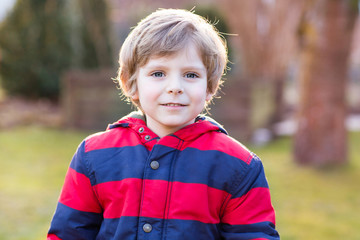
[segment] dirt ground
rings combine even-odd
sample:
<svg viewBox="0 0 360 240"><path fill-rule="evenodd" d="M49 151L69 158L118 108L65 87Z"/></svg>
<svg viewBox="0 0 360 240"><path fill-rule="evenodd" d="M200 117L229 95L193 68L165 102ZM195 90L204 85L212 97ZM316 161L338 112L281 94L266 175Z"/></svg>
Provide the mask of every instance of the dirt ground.
<svg viewBox="0 0 360 240"><path fill-rule="evenodd" d="M6 129L22 125L39 125L53 127L57 127L62 125L61 111L59 106L47 100L29 100L16 97L7 97L0 100L0 129Z"/></svg>

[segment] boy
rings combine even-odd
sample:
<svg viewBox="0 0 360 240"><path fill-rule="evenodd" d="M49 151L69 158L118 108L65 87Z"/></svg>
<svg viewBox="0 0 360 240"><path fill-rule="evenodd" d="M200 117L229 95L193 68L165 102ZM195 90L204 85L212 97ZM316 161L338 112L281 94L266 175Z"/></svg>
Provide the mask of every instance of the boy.
<svg viewBox="0 0 360 240"><path fill-rule="evenodd" d="M142 111L130 115L109 126L107 131L90 136L81 143L70 165L56 211L49 230L48 239L146 239L153 240L167 239L171 240L182 239L280 239L275 227L275 218L268 187L260 160L239 143L228 136L225 130L210 118L199 115L216 92L227 61L225 44L213 26L197 15L187 11L169 9L156 11L140 22L124 42L120 54L120 66L118 79L124 94Z"/></svg>

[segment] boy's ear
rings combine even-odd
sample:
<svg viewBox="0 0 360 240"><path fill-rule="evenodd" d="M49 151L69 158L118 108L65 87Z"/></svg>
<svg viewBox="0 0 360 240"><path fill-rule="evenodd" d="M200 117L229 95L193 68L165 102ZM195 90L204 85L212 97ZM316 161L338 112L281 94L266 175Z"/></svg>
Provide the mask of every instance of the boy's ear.
<svg viewBox="0 0 360 240"><path fill-rule="evenodd" d="M137 91L131 96L132 100L136 100L134 101L139 100L139 97Z"/></svg>
<svg viewBox="0 0 360 240"><path fill-rule="evenodd" d="M206 101L210 101L213 96L213 94L208 92L206 97Z"/></svg>

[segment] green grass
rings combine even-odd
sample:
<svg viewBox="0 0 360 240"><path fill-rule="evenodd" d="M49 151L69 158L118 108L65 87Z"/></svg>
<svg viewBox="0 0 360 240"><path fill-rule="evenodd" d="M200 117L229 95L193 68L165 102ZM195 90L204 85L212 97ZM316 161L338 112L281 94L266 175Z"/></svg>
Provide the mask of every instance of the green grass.
<svg viewBox="0 0 360 240"><path fill-rule="evenodd" d="M69 162L77 146L86 134L60 130L44 129L36 127L27 127L9 131L0 131L0 239L15 240L45 239L46 234L59 194Z"/></svg>
<svg viewBox="0 0 360 240"><path fill-rule="evenodd" d="M291 153L291 140L287 138L278 140L263 148L251 148L262 158L271 189L273 202L277 215L277 226L282 238L294 240L301 239L333 240L338 239L360 239L360 147L360 133L351 133L350 138L350 165L339 169L317 170L301 167L293 163ZM78 144L87 134L83 132L76 132L35 127L23 127L8 131L0 131L0 239L15 240L21 240L44 239L54 210L69 162Z"/></svg>
<svg viewBox="0 0 360 240"><path fill-rule="evenodd" d="M335 169L317 170L298 166L293 162L291 153L292 143L290 139L282 139L277 141L262 149L253 149L262 159L264 164L272 195L273 204L277 214L277 227L283 240L322 239L332 240L339 239L360 239L360 150L359 146L360 140L360 133L350 133L349 140L350 165Z"/></svg>

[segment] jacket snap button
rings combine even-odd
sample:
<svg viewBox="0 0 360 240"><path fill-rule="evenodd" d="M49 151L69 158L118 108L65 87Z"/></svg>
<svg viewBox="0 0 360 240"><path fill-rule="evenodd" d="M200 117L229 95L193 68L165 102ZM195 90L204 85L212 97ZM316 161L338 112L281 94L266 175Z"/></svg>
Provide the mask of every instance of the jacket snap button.
<svg viewBox="0 0 360 240"><path fill-rule="evenodd" d="M152 225L147 223L143 225L143 231L147 233L151 232L152 230Z"/></svg>
<svg viewBox="0 0 360 240"><path fill-rule="evenodd" d="M159 162L157 161L152 161L150 164L151 168L155 170L159 168Z"/></svg>
<svg viewBox="0 0 360 240"><path fill-rule="evenodd" d="M150 140L151 137L148 135L146 135L145 138L145 140Z"/></svg>
<svg viewBox="0 0 360 240"><path fill-rule="evenodd" d="M144 132L144 128L142 127L140 128L139 128L138 132L139 130L139 134L140 133Z"/></svg>

